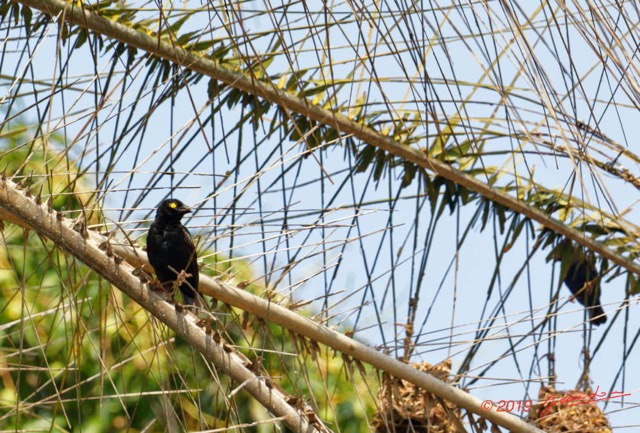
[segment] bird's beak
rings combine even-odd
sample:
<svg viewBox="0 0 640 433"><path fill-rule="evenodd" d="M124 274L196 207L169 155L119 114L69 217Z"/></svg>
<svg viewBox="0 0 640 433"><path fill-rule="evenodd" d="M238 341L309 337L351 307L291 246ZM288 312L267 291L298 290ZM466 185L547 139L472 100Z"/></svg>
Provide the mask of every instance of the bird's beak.
<svg viewBox="0 0 640 433"><path fill-rule="evenodd" d="M181 206L179 209L179 211L183 214L189 213L191 212L191 208L187 206Z"/></svg>

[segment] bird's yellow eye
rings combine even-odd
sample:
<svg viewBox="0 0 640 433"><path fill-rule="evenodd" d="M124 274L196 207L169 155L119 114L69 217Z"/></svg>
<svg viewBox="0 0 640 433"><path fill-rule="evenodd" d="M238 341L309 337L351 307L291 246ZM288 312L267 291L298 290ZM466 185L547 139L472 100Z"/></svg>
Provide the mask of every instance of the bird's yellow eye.
<svg viewBox="0 0 640 433"><path fill-rule="evenodd" d="M171 209L176 209L178 207L177 203L173 202L171 202L170 204L169 202L169 207L173 208Z"/></svg>

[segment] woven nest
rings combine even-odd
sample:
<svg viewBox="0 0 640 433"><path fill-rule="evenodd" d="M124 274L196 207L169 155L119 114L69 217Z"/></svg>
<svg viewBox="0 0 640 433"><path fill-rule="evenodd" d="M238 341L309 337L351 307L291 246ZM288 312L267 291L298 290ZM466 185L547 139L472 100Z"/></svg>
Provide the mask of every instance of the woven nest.
<svg viewBox="0 0 640 433"><path fill-rule="evenodd" d="M557 391L553 388L543 386L539 392L539 403L533 406L529 419L539 428L548 433L573 432L604 433L613 433L607 419L592 397L587 393L575 390L563 391Z"/></svg>
<svg viewBox="0 0 640 433"><path fill-rule="evenodd" d="M380 402L378 411L374 416L373 424L376 433L385 433L389 432L402 433L408 432L423 433L447 433L457 431L455 427L456 419L460 420L460 409L451 403L443 401L432 394L404 380L384 375L382 386L378 394ZM447 360L433 366L427 363L420 363L411 365L421 371L426 372L443 381L450 383L451 360Z"/></svg>

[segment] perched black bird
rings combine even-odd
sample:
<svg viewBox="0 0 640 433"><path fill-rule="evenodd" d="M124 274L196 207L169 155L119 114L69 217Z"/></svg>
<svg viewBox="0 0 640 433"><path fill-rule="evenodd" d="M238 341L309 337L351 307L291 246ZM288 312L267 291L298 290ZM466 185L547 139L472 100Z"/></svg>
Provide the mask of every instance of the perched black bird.
<svg viewBox="0 0 640 433"><path fill-rule="evenodd" d="M183 216L192 210L177 199L169 199L164 201L158 206L155 219L149 230L147 240L147 253L149 261L154 269L158 279L165 290L172 292L176 283L182 294L184 305L194 305L198 296L197 292L199 280L196 249L189 232L180 222Z"/></svg>
<svg viewBox="0 0 640 433"><path fill-rule="evenodd" d="M601 306L600 295L600 284L597 280L598 274L591 263L585 260L583 261L575 261L570 265L564 278L564 282L578 301L588 309L591 323L595 325L600 325L606 323L607 319L604 311Z"/></svg>

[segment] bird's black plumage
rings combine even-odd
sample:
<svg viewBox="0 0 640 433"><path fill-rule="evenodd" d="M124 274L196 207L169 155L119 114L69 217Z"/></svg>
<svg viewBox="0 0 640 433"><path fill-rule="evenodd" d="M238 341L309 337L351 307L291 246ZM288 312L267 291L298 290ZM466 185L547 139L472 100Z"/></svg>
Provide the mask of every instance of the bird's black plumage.
<svg viewBox="0 0 640 433"><path fill-rule="evenodd" d="M164 201L158 206L155 219L149 230L147 240L147 253L149 261L152 266L161 285L168 291L173 291L174 284L179 275L183 270L187 275L181 278L179 288L182 294L184 305L194 305L198 296L197 292L199 280L196 249L189 232L181 223L181 218L192 210L177 199L169 199Z"/></svg>
<svg viewBox="0 0 640 433"><path fill-rule="evenodd" d="M604 311L601 306L600 295L600 284L597 280L598 274L592 264L586 261L574 261L567 270L564 282L578 301L588 309L591 323L595 325L600 325L606 323L607 319Z"/></svg>

